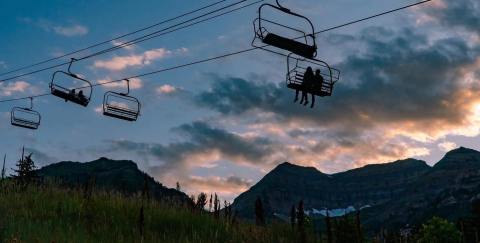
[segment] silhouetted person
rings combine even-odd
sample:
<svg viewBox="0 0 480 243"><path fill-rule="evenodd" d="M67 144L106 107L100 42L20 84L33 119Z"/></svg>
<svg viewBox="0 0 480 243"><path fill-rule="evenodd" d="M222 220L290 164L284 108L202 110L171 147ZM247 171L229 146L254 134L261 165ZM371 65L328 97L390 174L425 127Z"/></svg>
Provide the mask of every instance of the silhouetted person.
<svg viewBox="0 0 480 243"><path fill-rule="evenodd" d="M86 98L83 93L83 90L80 90L78 94L80 100L84 101L85 99L86 101Z"/></svg>
<svg viewBox="0 0 480 243"><path fill-rule="evenodd" d="M309 88L312 90L311 97L312 97L312 101L311 108L313 108L315 103L315 96L314 92L318 90L320 92L321 92L324 80L324 79L319 69L318 68L315 72L314 78L314 82L312 83L312 87Z"/></svg>
<svg viewBox="0 0 480 243"><path fill-rule="evenodd" d="M76 90L75 89L71 89L69 92L69 96L73 98L75 97ZM65 99L65 103L66 102L69 100Z"/></svg>
<svg viewBox="0 0 480 243"><path fill-rule="evenodd" d="M308 90L312 88L311 87L314 81L314 76L313 69L310 67L308 67L305 72L303 77L303 81L301 87L302 93L302 97L300 103L306 106L308 103ZM297 93L298 95L298 91L297 89Z"/></svg>

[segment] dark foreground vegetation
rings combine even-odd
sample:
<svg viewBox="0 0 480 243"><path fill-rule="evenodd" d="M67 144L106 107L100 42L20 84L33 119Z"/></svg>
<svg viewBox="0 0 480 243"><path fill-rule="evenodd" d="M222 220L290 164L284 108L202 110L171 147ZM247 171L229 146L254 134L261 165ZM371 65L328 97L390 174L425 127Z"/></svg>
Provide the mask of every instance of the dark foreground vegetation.
<svg viewBox="0 0 480 243"><path fill-rule="evenodd" d="M126 190L128 183L116 189L97 183L96 176L82 182L78 176L73 184L42 175L42 170L36 170L30 155L21 157L12 176L7 178L3 166L0 179L0 243L5 242L236 242L296 242L300 243L313 242L339 243L382 242L420 242L431 243L479 242L480 210L480 201L472 202L472 217L463 218L454 224L438 217L434 217L423 224L392 230L385 229L378 233L372 234L365 230L362 224L360 211L339 217L310 216L305 213L303 200L292 206L288 219L267 217L264 201L259 197L255 200L251 214L256 220L243 220L238 217L238 212L232 210L232 206L225 201L222 209L221 202L217 197L203 193L190 198L182 196L179 183L175 194L154 184L149 176L143 173L143 185L134 190Z"/></svg>
<svg viewBox="0 0 480 243"><path fill-rule="evenodd" d="M235 221L231 218L225 218L222 212L218 218L209 213L188 206L148 199L141 195L127 197L121 194L109 192L95 191L89 192L82 189L66 189L51 185L38 185L20 186L10 182L4 182L1 187L0 206L0 242L173 242L296 242L299 235L286 224L270 224L266 226L257 226L252 224ZM311 233L307 236L309 242L318 242Z"/></svg>

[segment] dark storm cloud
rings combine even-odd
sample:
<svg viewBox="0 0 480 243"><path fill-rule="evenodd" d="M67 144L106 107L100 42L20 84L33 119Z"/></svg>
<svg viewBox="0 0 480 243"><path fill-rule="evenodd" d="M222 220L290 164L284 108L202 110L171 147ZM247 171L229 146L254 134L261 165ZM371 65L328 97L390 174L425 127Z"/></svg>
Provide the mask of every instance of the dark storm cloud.
<svg viewBox="0 0 480 243"><path fill-rule="evenodd" d="M260 81L249 81L237 78L215 79L210 90L199 94L195 97L197 104L217 111L223 114L242 116L250 111L257 111L273 112L279 121L302 120L324 125L335 124L350 124L351 129L363 128L382 122L417 121L428 121L434 119L443 119L452 123L460 122L464 117L463 104L458 102L458 92L464 88L457 81L459 68L474 62L478 51L471 50L463 40L458 38L448 38L429 43L424 35L407 30L396 32L380 27L365 29L361 35L355 38L366 46L366 50L351 54L336 66L342 71L341 80L336 86L332 97L317 100L317 108L311 110L292 103L294 91L287 89L283 83L279 85Z"/></svg>
<svg viewBox="0 0 480 243"><path fill-rule="evenodd" d="M468 30L473 32L480 33L480 2L477 0L450 0L448 1L444 0L447 6L444 8L427 8L426 12L446 26L462 27Z"/></svg>
<svg viewBox="0 0 480 243"><path fill-rule="evenodd" d="M250 163L264 163L264 158L272 153L274 144L269 140L265 138L245 138L218 128L214 128L208 124L201 122L195 122L191 124L186 124L172 130L183 136L185 141L172 143L165 145L161 144L139 143L128 141L110 141L110 149L115 151L134 152L141 155L148 155L164 163L160 165L155 170L163 171L183 166L188 162L195 163L195 161L188 161L190 156L208 154L214 152L218 152L226 159L235 159Z"/></svg>

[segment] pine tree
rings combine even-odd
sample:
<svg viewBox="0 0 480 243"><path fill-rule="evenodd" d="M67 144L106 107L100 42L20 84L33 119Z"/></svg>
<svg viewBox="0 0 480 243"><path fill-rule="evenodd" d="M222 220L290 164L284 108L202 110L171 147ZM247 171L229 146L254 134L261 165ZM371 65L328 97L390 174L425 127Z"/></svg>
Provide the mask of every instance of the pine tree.
<svg viewBox="0 0 480 243"><path fill-rule="evenodd" d="M291 211L290 214L290 221L292 229L294 229L295 225L296 217L296 210L295 205L292 205Z"/></svg>
<svg viewBox="0 0 480 243"><path fill-rule="evenodd" d="M214 197L214 217L218 219L220 215L220 210L221 204L220 206L220 201L217 194L215 192Z"/></svg>
<svg viewBox="0 0 480 243"><path fill-rule="evenodd" d="M176 189L177 191L181 191L181 187L179 182L177 180L176 185Z"/></svg>
<svg viewBox="0 0 480 243"><path fill-rule="evenodd" d="M209 212L212 212L212 200L213 196L214 195L210 194L209 205Z"/></svg>
<svg viewBox="0 0 480 243"><path fill-rule="evenodd" d="M256 224L260 226L262 226L265 224L264 211L261 199L259 198L261 197L257 197L256 201L255 202L255 208Z"/></svg>
<svg viewBox="0 0 480 243"><path fill-rule="evenodd" d="M2 180L5 179L5 169L6 157L6 153L4 156L3 165L1 173L1 178Z"/></svg>
<svg viewBox="0 0 480 243"><path fill-rule="evenodd" d="M327 241L328 243L332 243L333 242L332 235L332 230L331 219L330 217L328 208L326 208L326 213L325 222L327 230Z"/></svg>
<svg viewBox="0 0 480 243"><path fill-rule="evenodd" d="M201 192L197 197L196 206L197 209L202 210L204 209L207 202L207 195L205 193Z"/></svg>
<svg viewBox="0 0 480 243"><path fill-rule="evenodd" d="M32 153L31 152L28 156L24 157L24 147L22 150L22 158L18 161L16 165L17 167L18 168L13 171L17 174L13 176L20 184L25 185L31 182L36 176L36 175L35 171L36 167L32 158L31 159Z"/></svg>
<svg viewBox="0 0 480 243"><path fill-rule="evenodd" d="M299 203L297 213L297 223L299 230L303 230L305 219L304 210L304 206L303 201L302 199Z"/></svg>

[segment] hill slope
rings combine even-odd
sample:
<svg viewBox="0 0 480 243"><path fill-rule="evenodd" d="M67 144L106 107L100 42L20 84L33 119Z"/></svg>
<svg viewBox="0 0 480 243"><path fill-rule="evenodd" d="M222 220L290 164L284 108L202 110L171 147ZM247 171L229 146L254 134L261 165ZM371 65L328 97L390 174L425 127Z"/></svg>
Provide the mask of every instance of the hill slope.
<svg viewBox="0 0 480 243"><path fill-rule="evenodd" d="M145 182L147 182L149 192L152 197L159 199L166 198L178 200L184 202L191 201L187 195L174 189L170 189L165 187L161 184L145 173L139 170L137 166L133 161L119 160L111 160L104 157L94 161L84 163L67 161L49 165L38 170L37 174L42 177L59 181L68 186L77 186L86 184L90 180L94 180L96 187L106 190L116 191L128 194L140 193L145 188Z"/></svg>

